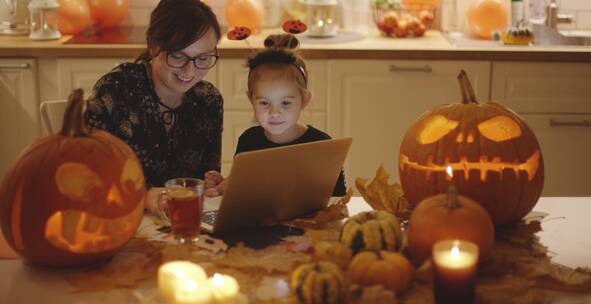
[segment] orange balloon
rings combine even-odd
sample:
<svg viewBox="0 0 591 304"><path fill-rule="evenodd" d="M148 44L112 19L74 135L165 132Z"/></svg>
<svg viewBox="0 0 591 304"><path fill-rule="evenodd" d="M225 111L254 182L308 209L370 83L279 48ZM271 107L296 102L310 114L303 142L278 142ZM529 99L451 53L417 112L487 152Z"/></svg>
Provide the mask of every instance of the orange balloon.
<svg viewBox="0 0 591 304"><path fill-rule="evenodd" d="M263 22L264 16L264 4L259 0L228 0L225 10L225 15L227 22L230 27L246 27L250 29L254 32L259 32Z"/></svg>
<svg viewBox="0 0 591 304"><path fill-rule="evenodd" d="M109 28L118 26L120 23L127 15L129 7L129 0L89 0L91 16L97 28Z"/></svg>
<svg viewBox="0 0 591 304"><path fill-rule="evenodd" d="M63 34L75 34L81 32L91 25L92 20L91 19L89 7L86 0L59 0L58 21L58 29Z"/></svg>
<svg viewBox="0 0 591 304"><path fill-rule="evenodd" d="M467 12L467 18L469 29L475 36L486 39L490 39L493 31L502 32L509 24L509 13L506 4L501 0L474 0L469 6Z"/></svg>

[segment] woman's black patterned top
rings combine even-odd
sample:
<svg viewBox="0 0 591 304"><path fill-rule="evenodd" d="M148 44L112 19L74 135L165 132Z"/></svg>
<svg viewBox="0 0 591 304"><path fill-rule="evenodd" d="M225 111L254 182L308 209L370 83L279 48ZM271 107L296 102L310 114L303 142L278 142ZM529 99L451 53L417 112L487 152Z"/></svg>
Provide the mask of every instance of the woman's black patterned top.
<svg viewBox="0 0 591 304"><path fill-rule="evenodd" d="M159 98L154 89L149 64L144 62L141 63L123 63L105 75L97 82L89 99L85 117L86 124L91 129L100 129L108 131L125 141L135 152L141 162L148 187L161 186L169 179L179 177L194 177L203 178L204 173L210 170L220 171L221 163L221 140L223 121L223 100L219 91L211 84L205 81L201 81L188 91L182 104L174 110L178 115L172 129L167 133L159 108Z"/></svg>

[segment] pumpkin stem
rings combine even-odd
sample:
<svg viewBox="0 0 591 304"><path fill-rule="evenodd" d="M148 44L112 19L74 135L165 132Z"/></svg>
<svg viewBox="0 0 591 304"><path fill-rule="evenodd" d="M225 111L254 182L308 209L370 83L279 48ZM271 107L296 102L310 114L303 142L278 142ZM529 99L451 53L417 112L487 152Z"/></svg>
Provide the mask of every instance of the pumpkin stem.
<svg viewBox="0 0 591 304"><path fill-rule="evenodd" d="M458 195L457 189L455 185L454 184L450 184L447 191L447 207L451 209L454 209L458 207L457 201Z"/></svg>
<svg viewBox="0 0 591 304"><path fill-rule="evenodd" d="M85 105L84 94L82 89L76 89L68 96L68 101L64 115L63 123L62 128L59 134L66 136L74 137L87 136L88 132L84 122L84 113Z"/></svg>
<svg viewBox="0 0 591 304"><path fill-rule="evenodd" d="M465 104L469 104L470 102L474 103L478 103L476 97L474 90L465 71L464 72L463 68L458 76L458 79L462 96L462 103Z"/></svg>

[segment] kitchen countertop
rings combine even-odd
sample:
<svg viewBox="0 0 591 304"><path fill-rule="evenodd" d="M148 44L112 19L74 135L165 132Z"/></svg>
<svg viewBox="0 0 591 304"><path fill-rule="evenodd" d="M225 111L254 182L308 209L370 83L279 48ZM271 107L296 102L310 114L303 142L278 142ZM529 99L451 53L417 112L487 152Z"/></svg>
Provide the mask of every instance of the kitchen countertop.
<svg viewBox="0 0 591 304"><path fill-rule="evenodd" d="M308 59L421 59L444 60L501 60L524 61L556 61L591 62L591 47L582 47L507 46L490 43L477 44L466 46L457 46L451 43L441 31L429 30L422 38L405 38L401 39L381 37L377 31L370 31L365 37L351 33L343 33L335 38L310 38L303 35L299 37L303 55ZM50 41L30 41L27 36L21 36L13 37L5 36L0 38L0 57L135 57L145 48L145 44L139 43L126 43L106 44L102 43L76 44L65 43L73 36L65 36L58 40ZM227 58L242 58L251 52L251 46L258 48L262 47L264 38L271 33L281 33L278 29L266 29L262 33L249 37L246 41L230 41L224 36L219 45L220 56Z"/></svg>

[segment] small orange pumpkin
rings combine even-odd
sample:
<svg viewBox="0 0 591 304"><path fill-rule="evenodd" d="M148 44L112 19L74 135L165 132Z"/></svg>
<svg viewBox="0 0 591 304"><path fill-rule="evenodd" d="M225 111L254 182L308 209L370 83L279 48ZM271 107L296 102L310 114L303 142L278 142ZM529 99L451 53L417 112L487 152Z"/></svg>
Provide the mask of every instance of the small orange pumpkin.
<svg viewBox="0 0 591 304"><path fill-rule="evenodd" d="M70 95L61 132L41 139L24 150L19 158L9 168L0 186L0 221L3 233L9 245L21 256L32 263L53 266L73 266L102 261L114 255L135 233L143 215L146 191L143 173L139 162L133 151L120 139L104 131L88 133L83 123L83 92L79 88Z"/></svg>
<svg viewBox="0 0 591 304"><path fill-rule="evenodd" d="M477 203L470 199L462 196L458 196L454 187L450 187L449 193L431 197L424 200L412 211L409 221L408 240L408 247L414 261L420 264L430 257L433 245L440 240L453 239L468 240L479 246L481 262L489 256L494 244L494 226L486 210Z"/></svg>
<svg viewBox="0 0 591 304"><path fill-rule="evenodd" d="M402 292L409 287L412 280L414 270L412 266L406 258L400 253L388 251L364 251L355 255L349 266L348 273L351 282L364 286L380 285L396 293Z"/></svg>

